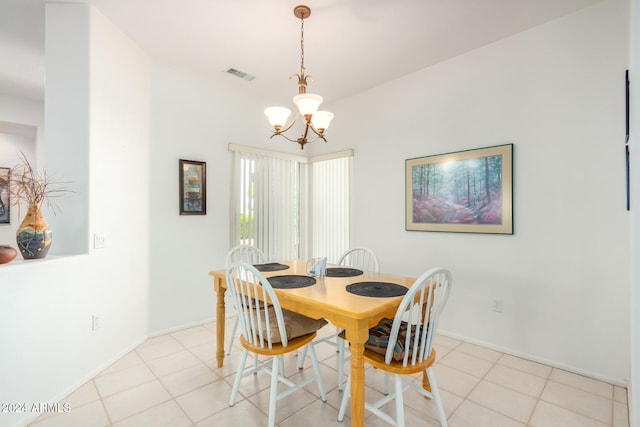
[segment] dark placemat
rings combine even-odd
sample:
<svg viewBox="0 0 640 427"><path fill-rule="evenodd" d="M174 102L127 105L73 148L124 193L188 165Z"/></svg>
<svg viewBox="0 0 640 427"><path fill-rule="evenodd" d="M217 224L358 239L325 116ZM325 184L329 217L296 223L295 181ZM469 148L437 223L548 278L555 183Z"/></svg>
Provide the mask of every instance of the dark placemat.
<svg viewBox="0 0 640 427"><path fill-rule="evenodd" d="M397 284L384 282L358 282L347 286L346 289L350 293L361 296L374 297L395 297L405 295L408 290L408 288Z"/></svg>
<svg viewBox="0 0 640 427"><path fill-rule="evenodd" d="M352 277L362 275L364 271L357 269L353 268L339 267L333 268L327 268L326 276L331 277Z"/></svg>
<svg viewBox="0 0 640 427"><path fill-rule="evenodd" d="M283 275L270 277L268 279L273 288L280 289L288 289L301 288L311 286L316 283L316 279L312 277L300 275Z"/></svg>
<svg viewBox="0 0 640 427"><path fill-rule="evenodd" d="M265 272L269 272L285 270L289 268L289 266L283 264L277 263L265 263L263 264L255 264L254 266L258 271Z"/></svg>

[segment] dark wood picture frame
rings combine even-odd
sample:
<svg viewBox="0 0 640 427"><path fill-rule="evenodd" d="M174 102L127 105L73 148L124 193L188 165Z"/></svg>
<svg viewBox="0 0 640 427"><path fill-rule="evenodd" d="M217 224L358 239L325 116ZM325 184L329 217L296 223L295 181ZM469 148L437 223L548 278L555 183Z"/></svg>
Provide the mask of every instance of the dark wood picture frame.
<svg viewBox="0 0 640 427"><path fill-rule="evenodd" d="M180 215L206 215L206 162L181 159L179 161L179 209Z"/></svg>
<svg viewBox="0 0 640 427"><path fill-rule="evenodd" d="M0 168L0 224L10 224L10 215L11 211L10 204L10 192L9 188L10 180L10 168Z"/></svg>
<svg viewBox="0 0 640 427"><path fill-rule="evenodd" d="M503 145L409 159L405 161L406 175L405 181L406 231L430 231L497 234L513 234L513 144Z"/></svg>

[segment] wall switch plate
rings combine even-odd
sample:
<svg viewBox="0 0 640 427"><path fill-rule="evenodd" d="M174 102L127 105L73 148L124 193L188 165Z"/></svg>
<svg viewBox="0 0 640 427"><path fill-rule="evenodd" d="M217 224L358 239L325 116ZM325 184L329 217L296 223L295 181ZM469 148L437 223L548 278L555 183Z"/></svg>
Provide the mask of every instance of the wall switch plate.
<svg viewBox="0 0 640 427"><path fill-rule="evenodd" d="M94 249L101 249L106 247L106 239L104 235L98 234L94 234L94 240L93 245Z"/></svg>
<svg viewBox="0 0 640 427"><path fill-rule="evenodd" d="M100 323L100 315L96 314L93 314L92 317L92 331L94 331L99 330L101 326Z"/></svg>

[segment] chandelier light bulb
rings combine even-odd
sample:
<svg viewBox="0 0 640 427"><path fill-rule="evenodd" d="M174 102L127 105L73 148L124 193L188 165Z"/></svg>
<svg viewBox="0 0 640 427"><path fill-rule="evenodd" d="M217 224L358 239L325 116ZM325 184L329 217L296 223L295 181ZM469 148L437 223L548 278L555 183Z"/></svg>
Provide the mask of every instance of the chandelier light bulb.
<svg viewBox="0 0 640 427"><path fill-rule="evenodd" d="M268 119L271 125L275 130L278 133L286 123L288 119L291 114L291 110L287 108L283 107L273 106L274 107L269 107L264 110L264 113Z"/></svg>
<svg viewBox="0 0 640 427"><path fill-rule="evenodd" d="M330 112L326 111L317 111L312 117L311 121L314 128L318 130L318 132L322 134L329 127L330 123L334 116L334 114Z"/></svg>
<svg viewBox="0 0 640 427"><path fill-rule="evenodd" d="M309 117L315 114L318 110L320 104L322 103L323 99L320 95L313 94L307 93L296 95L293 99L294 103L298 106L298 109L301 115L305 117Z"/></svg>

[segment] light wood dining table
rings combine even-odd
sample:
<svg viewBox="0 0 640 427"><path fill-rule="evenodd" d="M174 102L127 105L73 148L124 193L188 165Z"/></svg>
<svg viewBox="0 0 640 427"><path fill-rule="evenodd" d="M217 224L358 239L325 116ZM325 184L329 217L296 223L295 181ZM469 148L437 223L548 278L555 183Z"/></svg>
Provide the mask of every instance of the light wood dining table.
<svg viewBox="0 0 640 427"><path fill-rule="evenodd" d="M363 272L362 275L350 277L316 277L316 283L312 286L293 289L275 289L282 308L316 319L324 318L337 327L346 330L346 339L350 342L351 360L351 412L352 426L364 426L364 391L365 387L363 350L369 335L368 331L384 317L393 318L403 297L380 298L354 295L346 290L347 285L359 282L387 282L409 287L414 283L414 278L381 273ZM225 310L226 270L217 270L209 273L214 279L214 289L217 295L216 316L216 356L218 367L223 367L225 352L224 340L225 330ZM305 261L288 261L280 263L289 266L286 270L263 273L265 277L284 275L308 275Z"/></svg>

